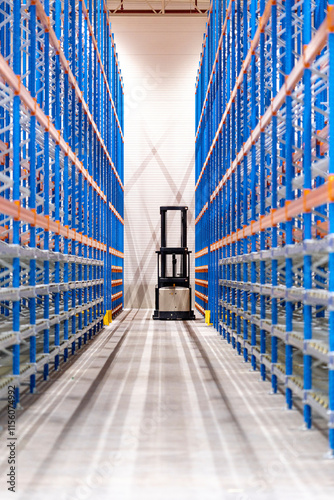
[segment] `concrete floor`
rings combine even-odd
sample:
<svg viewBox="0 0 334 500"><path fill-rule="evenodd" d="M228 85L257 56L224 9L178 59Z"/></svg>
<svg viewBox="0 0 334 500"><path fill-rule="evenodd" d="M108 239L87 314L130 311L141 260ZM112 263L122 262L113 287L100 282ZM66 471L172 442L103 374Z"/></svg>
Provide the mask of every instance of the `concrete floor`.
<svg viewBox="0 0 334 500"><path fill-rule="evenodd" d="M203 320L192 322L153 322L150 310L126 310L52 383L48 384L32 405L26 407L17 419L18 453L18 491L14 496L18 500L87 500L210 500L313 499L322 500L334 498L334 461L326 460L327 440L318 430L302 431L302 416L297 410L285 411L283 395L269 395L270 383L259 382L259 373L249 373L249 368L217 334L213 328L205 326ZM0 453L0 499L13 498L13 493L6 492L5 476L7 469L6 433L2 431Z"/></svg>

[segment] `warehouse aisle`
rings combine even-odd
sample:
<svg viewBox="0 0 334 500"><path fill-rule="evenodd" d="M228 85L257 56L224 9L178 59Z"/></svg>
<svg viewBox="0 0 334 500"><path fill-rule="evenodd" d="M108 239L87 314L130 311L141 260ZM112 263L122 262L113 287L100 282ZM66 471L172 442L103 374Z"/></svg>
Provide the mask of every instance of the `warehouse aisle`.
<svg viewBox="0 0 334 500"><path fill-rule="evenodd" d="M328 440L317 431L305 432L300 428L302 420L297 411L285 412L283 395L268 395L270 385L259 382L258 373L248 374L249 368L217 334L200 319L193 322L153 322L150 310L125 310L93 343L18 419L18 499L53 500L115 499L120 500L236 500L333 498L334 478L334 462L323 458Z"/></svg>

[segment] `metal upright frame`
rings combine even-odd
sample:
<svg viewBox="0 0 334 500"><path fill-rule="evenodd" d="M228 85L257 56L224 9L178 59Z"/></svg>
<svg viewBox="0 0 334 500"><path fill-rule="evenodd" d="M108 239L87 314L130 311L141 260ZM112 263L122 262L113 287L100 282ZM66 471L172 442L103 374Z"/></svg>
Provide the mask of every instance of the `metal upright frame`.
<svg viewBox="0 0 334 500"><path fill-rule="evenodd" d="M27 382L34 393L38 372L48 378L51 365L56 371L60 364L96 334L123 308L124 126L123 82L105 0L0 0L0 284L0 398L4 397L9 383L16 386L16 404L20 403L20 387Z"/></svg>
<svg viewBox="0 0 334 500"><path fill-rule="evenodd" d="M209 309L213 324L222 336L255 370L259 369L262 380L270 378L274 394L280 385L285 392L287 408L292 409L294 398L300 398L303 404L305 428L312 427L312 410L328 420L330 455L334 453L334 305L332 293L334 289L334 169L333 165L334 143L329 133L330 121L334 107L334 2L305 0L213 0L209 13L196 84L196 279L196 308L203 314Z"/></svg>

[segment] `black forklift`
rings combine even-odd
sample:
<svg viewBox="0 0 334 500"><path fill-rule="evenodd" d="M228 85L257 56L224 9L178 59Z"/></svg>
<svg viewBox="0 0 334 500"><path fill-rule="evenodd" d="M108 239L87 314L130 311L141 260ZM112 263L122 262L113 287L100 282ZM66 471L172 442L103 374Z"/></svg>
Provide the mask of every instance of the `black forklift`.
<svg viewBox="0 0 334 500"><path fill-rule="evenodd" d="M155 289L155 307L153 319L158 320L191 320L195 319L194 311L191 308L191 290L189 278L190 274L190 257L191 251L188 250L187 243L187 215L188 207L184 206L180 207L174 206L164 206L160 208L161 224L161 245L160 250L156 251L157 255L157 261L158 283ZM169 211L181 211L181 242L180 247L167 247L167 215Z"/></svg>

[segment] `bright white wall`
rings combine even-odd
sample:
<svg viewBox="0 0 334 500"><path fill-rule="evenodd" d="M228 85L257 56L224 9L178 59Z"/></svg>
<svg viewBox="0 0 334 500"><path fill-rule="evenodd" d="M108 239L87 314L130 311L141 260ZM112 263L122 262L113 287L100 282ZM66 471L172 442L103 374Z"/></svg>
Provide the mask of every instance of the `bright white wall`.
<svg viewBox="0 0 334 500"><path fill-rule="evenodd" d="M188 219L188 246L194 253L194 155L195 103L194 98L195 82L206 17L126 17L112 17L112 22L125 88L125 303L125 307L154 308L154 287L157 280L155 251L160 247L160 216L159 207L163 205L185 205L189 206ZM191 283L194 289L194 272ZM195 264L192 259L192 271Z"/></svg>

